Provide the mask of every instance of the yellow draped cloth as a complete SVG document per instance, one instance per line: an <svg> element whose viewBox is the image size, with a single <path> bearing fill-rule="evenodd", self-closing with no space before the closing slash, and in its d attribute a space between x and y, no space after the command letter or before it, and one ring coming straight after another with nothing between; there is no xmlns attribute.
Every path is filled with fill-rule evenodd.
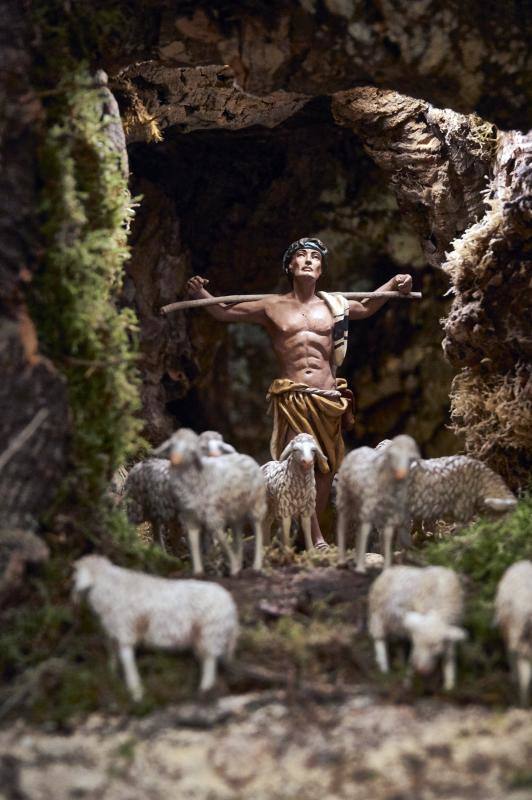
<svg viewBox="0 0 532 800"><path fill-rule="evenodd" d="M328 466L320 460L318 463L321 473L337 472L344 455L344 445L341 432L342 428L342 416L350 404L348 398L341 396L339 390L347 388L346 379L336 379L337 391L317 390L303 383L297 383L289 379L280 378L273 381L266 397L270 404L268 413L273 415L273 428L270 446L272 458L278 460L287 442L287 435L290 429L297 433L308 433L314 436L327 458Z"/></svg>

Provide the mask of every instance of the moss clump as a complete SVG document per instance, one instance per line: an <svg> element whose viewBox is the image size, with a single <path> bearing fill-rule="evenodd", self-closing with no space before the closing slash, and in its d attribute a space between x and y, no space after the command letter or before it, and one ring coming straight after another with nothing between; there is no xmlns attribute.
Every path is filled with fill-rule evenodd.
<svg viewBox="0 0 532 800"><path fill-rule="evenodd" d="M136 368L137 350L135 342L136 319L131 309L118 310L114 302L121 285L124 261L129 257L127 233L132 216L132 204L122 163L123 155L116 150L110 137L110 126L117 124L117 120L103 113L106 89L94 85L86 67L81 66L58 86L63 93L50 110L50 123L40 154L43 230L47 247L41 271L37 278L32 303L32 315L36 321L42 349L53 360L67 380L72 432L70 490L75 483L76 495L92 502L99 497L111 472L141 445L139 434L141 422L134 416L139 407L139 379Z"/></svg>
<svg viewBox="0 0 532 800"><path fill-rule="evenodd" d="M424 556L428 563L451 567L466 579L466 603L464 623L470 634L469 640L460 647L462 676L457 689L457 696L461 695L468 699L502 702L511 702L514 698L509 684L504 647L498 631L493 624L494 600L498 582L507 568L517 560L532 559L532 494L521 498L515 511L498 520L482 519L460 534L442 541L429 543L424 550Z"/></svg>

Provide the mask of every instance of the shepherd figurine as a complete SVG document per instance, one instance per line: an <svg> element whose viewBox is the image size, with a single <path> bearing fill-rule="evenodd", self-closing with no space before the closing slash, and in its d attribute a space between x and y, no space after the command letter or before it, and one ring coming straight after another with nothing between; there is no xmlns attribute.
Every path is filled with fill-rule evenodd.
<svg viewBox="0 0 532 800"><path fill-rule="evenodd" d="M285 294L215 297L205 289L209 281L199 275L190 278L186 286L188 296L195 299L180 303L175 303L160 310L164 313L184 307L204 306L215 319L226 322L242 322L259 324L268 331L279 366L279 377L273 381L268 391L269 411L273 418L273 428L270 446L272 458L277 460L288 443L299 433L308 433L314 436L328 459L316 468L316 512L312 519L312 539L316 549L328 548L320 529L319 518L327 504L333 478L341 463L344 453L342 430L354 426L353 397L345 379L336 377L337 367L344 361L347 345L348 321L365 319L373 315L392 297L421 297L411 292L412 278L407 274L398 274L372 293L328 293L316 290L316 285L327 263L328 249L318 238L301 238L289 245L283 256L283 269L291 285L291 290Z"/></svg>

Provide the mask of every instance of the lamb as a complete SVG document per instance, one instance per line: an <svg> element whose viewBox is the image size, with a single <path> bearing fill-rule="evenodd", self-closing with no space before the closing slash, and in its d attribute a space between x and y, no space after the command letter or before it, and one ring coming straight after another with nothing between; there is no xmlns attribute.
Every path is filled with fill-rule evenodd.
<svg viewBox="0 0 532 800"><path fill-rule="evenodd" d="M127 687L134 700L139 701L144 693L135 660L135 646L141 644L163 648L191 648L201 663L201 675L200 692L209 691L215 683L218 658L231 660L238 635L238 618L236 606L229 592L216 583L191 580L170 580L118 567L102 556L91 555L80 558L74 565L74 596L86 591L89 604L99 618L110 644L112 664L119 657L124 673Z"/></svg>
<svg viewBox="0 0 532 800"><path fill-rule="evenodd" d="M389 672L389 666L386 639L390 636L411 639L410 666L419 674L428 674L433 671L439 658L443 657L444 690L452 690L456 682L456 644L467 637L467 632L458 626L463 614L463 594L458 577L453 570L441 567L424 567L394 566L381 573L371 586L368 599L369 607L368 628L374 643L377 664L382 672Z"/></svg>
<svg viewBox="0 0 532 800"><path fill-rule="evenodd" d="M336 504L337 508L337 539L339 562L345 562L345 543L351 515L354 515L357 531L356 545L357 571L365 572L365 557L368 538L373 526L382 531L384 548L384 568L391 566L393 537L396 531L402 531L409 523L407 482L410 466L420 455L415 441L408 435L398 435L389 444L379 449L364 447L358 448L347 455L342 464L338 473Z"/></svg>
<svg viewBox="0 0 532 800"><path fill-rule="evenodd" d="M293 517L299 516L307 550L312 549L311 518L315 512L316 498L316 487L314 467L316 459L322 466L327 464L326 457L312 435L301 433L294 437L284 449L278 461L269 461L261 467L266 479L268 508L265 526L265 541L269 543L271 526L274 519L280 521L282 526L283 546L288 548L291 523Z"/></svg>
<svg viewBox="0 0 532 800"><path fill-rule="evenodd" d="M222 435L215 431L211 431L207 430L199 434L199 444L202 455L208 457L216 457L227 454L233 454L237 452L233 446L225 442Z"/></svg>
<svg viewBox="0 0 532 800"><path fill-rule="evenodd" d="M242 565L242 533L244 522L251 522L255 537L254 569L260 571L262 567L262 524L266 509L266 485L261 469L251 457L237 453L219 456L215 458L202 458L198 437L194 432L188 429L180 429L156 450L156 454L168 458L170 466L167 473L173 501L177 504L179 520L187 532L192 556L194 573L198 574L203 571L200 550L200 534L202 530L219 542L228 557L231 575L238 574ZM225 531L227 527L231 527L236 545L235 549L229 544Z"/></svg>
<svg viewBox="0 0 532 800"><path fill-rule="evenodd" d="M410 515L414 520L428 522L442 519L446 519L460 523L467 523L477 514L493 511L498 512L505 512L514 508L517 501L500 476L479 460L461 455L450 456L424 460L420 459L411 465L408 480L408 488Z"/></svg>
<svg viewBox="0 0 532 800"><path fill-rule="evenodd" d="M523 560L515 563L507 569L498 585L495 602L495 622L500 627L506 646L512 671L517 680L521 705L528 706L529 702L529 694L532 671L532 561Z"/></svg>

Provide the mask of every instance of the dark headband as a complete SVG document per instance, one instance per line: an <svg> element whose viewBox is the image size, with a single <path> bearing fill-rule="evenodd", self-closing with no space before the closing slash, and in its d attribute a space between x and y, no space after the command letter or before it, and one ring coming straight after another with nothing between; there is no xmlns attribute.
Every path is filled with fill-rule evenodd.
<svg viewBox="0 0 532 800"><path fill-rule="evenodd" d="M294 254L300 249L312 249L321 253L323 266L327 266L327 262L328 250L325 244L320 240L316 238L301 238L289 245L283 256L283 269L286 274L288 274L288 268Z"/></svg>

